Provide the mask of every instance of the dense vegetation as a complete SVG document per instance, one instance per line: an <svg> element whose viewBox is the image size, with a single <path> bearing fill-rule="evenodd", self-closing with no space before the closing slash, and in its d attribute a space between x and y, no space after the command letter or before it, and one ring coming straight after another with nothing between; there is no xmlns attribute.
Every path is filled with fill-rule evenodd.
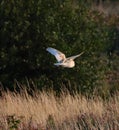
<svg viewBox="0 0 119 130"><path fill-rule="evenodd" d="M72 87L82 92L93 92L96 88L100 88L104 78L105 73L113 66L110 61L110 52L113 52L113 48L115 43L115 39L117 39L117 34L116 27L112 24L107 24L111 21L106 22L105 17L99 12L95 11L91 11L90 4L84 0L77 0L73 1L67 0L27 0L23 1L19 0L1 0L0 5L0 80L3 85L8 87L12 90L14 81L15 80L22 82L26 82L26 79L33 81L40 89L43 87L53 87L54 89L59 91L60 88L64 86L71 90L72 90ZM46 48L50 46L58 49L63 52L68 56L77 54L83 51L85 52L80 58L76 60L76 68L71 69L58 68L52 65L55 61L56 63L55 58L46 52Z"/></svg>
<svg viewBox="0 0 119 130"><path fill-rule="evenodd" d="M53 91L45 92L46 91L40 92L36 91L33 97L30 96L26 91L22 90L21 93L15 93L7 91L7 93L3 91L3 95L1 99L0 97L0 129L3 130L57 130L118 130L119 128L119 93L115 94L114 98L110 96L108 101L104 101L102 98L95 96L94 97L90 99L87 97L77 94L73 96L68 93L70 92L62 92L61 97L56 97L55 93L51 92Z"/></svg>
<svg viewBox="0 0 119 130"><path fill-rule="evenodd" d="M0 98L0 129L3 130L25 130L37 130L39 129L44 130L49 129L54 130L58 130L62 129L66 130L73 129L71 130L80 129L94 130L104 129L108 130L113 129L119 129L119 78L119 12L114 13L114 9L118 10L116 0L89 0L63 0L24 0L26 1L18 0L1 0L0 3ZM77 54L83 51L85 52L81 57L76 59L76 66L72 69L56 67L52 64L56 62L56 59L45 50L50 46L59 49L68 56ZM112 1L111 6L115 7L107 9L107 3L109 6L110 1ZM2 86L7 89L2 89Z"/></svg>

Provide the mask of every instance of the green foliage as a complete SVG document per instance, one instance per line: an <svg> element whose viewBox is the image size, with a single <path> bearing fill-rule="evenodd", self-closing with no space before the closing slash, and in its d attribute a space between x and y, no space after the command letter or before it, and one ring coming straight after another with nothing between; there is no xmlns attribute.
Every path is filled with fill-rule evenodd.
<svg viewBox="0 0 119 130"><path fill-rule="evenodd" d="M18 127L21 121L19 120L21 119L17 119L14 115L9 116L7 117L7 121L9 128L9 130L13 130L18 129Z"/></svg>
<svg viewBox="0 0 119 130"><path fill-rule="evenodd" d="M47 121L46 125L47 129L56 129L55 121L52 115L49 115Z"/></svg>
<svg viewBox="0 0 119 130"><path fill-rule="evenodd" d="M99 13L95 12L91 12L89 6L90 4L84 0L77 0L73 1L67 0L29 0L24 1L16 0L11 0L9 1L5 0L0 1L0 20L1 18L0 27L1 27L0 32L0 75L0 81L4 84L10 85L15 79L19 80L20 82L24 80L25 77L33 79L34 81L40 89L45 86L48 87L52 87L59 91L60 87L63 86L68 87L71 91L76 85L76 89L83 92L87 91L91 92L94 90L94 86L97 87L98 80L101 79L102 69L104 72L104 64L101 64L100 55L106 48L106 44L111 43L109 38L112 33L110 33L110 28L102 21L102 17ZM46 52L46 48L50 46L58 49L63 52L68 56L77 54L83 51L85 52L80 58L76 60L76 67L72 69L60 68L54 67L53 64L55 62L55 58Z"/></svg>

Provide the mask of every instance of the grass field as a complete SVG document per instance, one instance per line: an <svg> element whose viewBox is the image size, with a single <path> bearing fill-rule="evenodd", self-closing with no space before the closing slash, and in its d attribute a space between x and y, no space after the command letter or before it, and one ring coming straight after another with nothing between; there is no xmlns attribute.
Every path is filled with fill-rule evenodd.
<svg viewBox="0 0 119 130"><path fill-rule="evenodd" d="M38 92L38 91L34 93L34 96L30 96L24 89L21 93L11 93L10 91L4 92L2 92L2 95L0 99L0 130L80 130L118 130L119 128L119 94L117 94L113 97L111 97L107 100L103 100L102 98L94 96L92 99L88 99L88 98L79 94L75 94L75 96L71 96L68 92L62 92L61 96L57 97L53 91L48 92L42 91L44 92Z"/></svg>

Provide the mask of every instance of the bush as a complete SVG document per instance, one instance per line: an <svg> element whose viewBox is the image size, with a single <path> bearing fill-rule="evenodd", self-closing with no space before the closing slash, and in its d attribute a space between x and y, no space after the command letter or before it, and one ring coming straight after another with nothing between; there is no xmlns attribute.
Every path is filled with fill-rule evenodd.
<svg viewBox="0 0 119 130"><path fill-rule="evenodd" d="M103 64L101 64L101 54L106 48L107 43L111 44L109 37L114 34L110 32L110 28L103 21L103 16L97 12L92 13L89 7L89 3L83 0L77 0L73 1L67 0L60 1L62 0L53 1L55 0L30 0L22 1L16 0L6 1L2 0L0 4L0 16L1 22L0 24L1 28L0 33L1 38L0 49L0 79L3 84L10 86L14 81L16 79L21 82L24 81L25 77L34 81L40 89L45 86L47 87L51 86L56 90L60 91L60 87L64 86L68 88L72 91L73 86L80 91L83 92L87 91L92 92L97 86L99 80L101 79L106 66ZM53 66L53 63L56 62L54 57L46 52L46 48L50 46L58 49L63 52L68 56L77 54L83 51L85 52L80 58L76 60L76 67L72 69L60 68Z"/></svg>

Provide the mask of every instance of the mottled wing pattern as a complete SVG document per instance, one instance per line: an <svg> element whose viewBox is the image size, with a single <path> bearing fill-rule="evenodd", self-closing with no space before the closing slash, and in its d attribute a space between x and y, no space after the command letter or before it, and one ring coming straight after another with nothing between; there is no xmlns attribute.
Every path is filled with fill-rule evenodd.
<svg viewBox="0 0 119 130"><path fill-rule="evenodd" d="M57 61L60 62L66 59L65 55L61 52L53 48L49 47L46 49L46 50L56 57Z"/></svg>

